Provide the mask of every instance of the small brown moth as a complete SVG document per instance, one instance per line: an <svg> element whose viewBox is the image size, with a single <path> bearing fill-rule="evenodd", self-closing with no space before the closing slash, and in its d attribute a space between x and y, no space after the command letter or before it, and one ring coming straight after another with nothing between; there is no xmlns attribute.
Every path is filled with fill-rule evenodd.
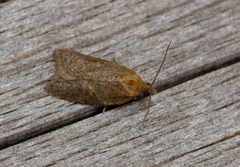
<svg viewBox="0 0 240 167"><path fill-rule="evenodd" d="M55 63L55 73L51 76L51 81L46 84L45 90L48 94L56 98L77 102L84 104L99 104L104 106L103 113L107 106L123 104L134 99L138 96L148 94L153 95L157 93L157 92L152 86L156 79L166 57L171 41L170 41L165 54L164 58L160 67L152 83L150 84L146 83L132 70L118 63L116 59L114 53L114 61L116 62L111 62L93 57L81 54L73 51L69 49L58 49L54 51L53 55ZM148 111L144 118L144 120L149 112L151 97L151 95L149 99L149 104Z"/></svg>

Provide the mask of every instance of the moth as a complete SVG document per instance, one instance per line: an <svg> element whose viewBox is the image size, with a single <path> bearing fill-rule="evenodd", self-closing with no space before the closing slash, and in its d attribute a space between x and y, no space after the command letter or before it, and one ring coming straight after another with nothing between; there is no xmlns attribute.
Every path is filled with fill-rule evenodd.
<svg viewBox="0 0 240 167"><path fill-rule="evenodd" d="M103 114L107 107L107 106L116 105L120 105L132 100L139 96L144 95L150 95L148 111L144 118L144 120L149 112L151 99L151 95L158 93L152 86L156 79L165 59L169 48L172 41L170 41L165 54L164 58L152 83L150 84L144 82L141 77L137 75L134 71L120 64L116 59L115 54L114 55L114 62L112 62L93 57L76 52L70 49L58 49L54 51L53 56L55 63L55 71L50 80L44 89L48 94L56 98L62 99L73 102L78 102L82 104L97 104L104 105Z"/></svg>

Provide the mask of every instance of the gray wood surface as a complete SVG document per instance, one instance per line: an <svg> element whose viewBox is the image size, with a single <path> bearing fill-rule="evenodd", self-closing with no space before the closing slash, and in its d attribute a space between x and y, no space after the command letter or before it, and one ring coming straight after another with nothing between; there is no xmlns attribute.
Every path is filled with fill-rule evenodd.
<svg viewBox="0 0 240 167"><path fill-rule="evenodd" d="M240 52L240 2L233 0L194 0L165 1L161 0L137 1L104 0L98 1L56 1L25 0L21 2L13 0L0 4L0 147L0 165L6 166L30 165L49 165L108 166L151 166L156 165L165 166L189 166L193 165L206 166L236 166L239 162L239 152L240 84L239 72ZM77 104L49 97L42 89L54 71L54 66L51 53L58 48L69 48L82 53L111 61L114 51L120 63L134 70L142 77L144 81L151 82L160 64L167 46L171 39L172 43L163 69L154 86L158 91L157 95L152 96L152 102L151 111L146 122L142 121L147 109L147 98L132 102L109 110L105 114L101 114L102 107Z"/></svg>
<svg viewBox="0 0 240 167"><path fill-rule="evenodd" d="M15 165L26 166L34 164L39 164L43 166L107 166L151 166L155 165L164 166L191 166L237 166L240 162L240 121L240 89L239 85L240 81L240 63L238 63L194 79L152 96L152 102L151 111L148 117L147 121L142 121L147 107L144 99L132 103L127 106L121 106L104 114L100 114L78 122L60 129L29 140L17 145L2 150L0 159L3 166Z"/></svg>

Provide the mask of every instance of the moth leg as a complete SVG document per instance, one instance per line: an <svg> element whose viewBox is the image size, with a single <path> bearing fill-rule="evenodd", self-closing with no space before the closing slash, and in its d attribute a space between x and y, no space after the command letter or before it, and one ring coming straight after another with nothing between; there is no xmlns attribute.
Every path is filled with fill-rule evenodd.
<svg viewBox="0 0 240 167"><path fill-rule="evenodd" d="M104 106L103 113L103 115L105 111L107 107L108 106Z"/></svg>
<svg viewBox="0 0 240 167"><path fill-rule="evenodd" d="M113 58L113 59L116 64L121 65L117 60L116 57L115 52Z"/></svg>

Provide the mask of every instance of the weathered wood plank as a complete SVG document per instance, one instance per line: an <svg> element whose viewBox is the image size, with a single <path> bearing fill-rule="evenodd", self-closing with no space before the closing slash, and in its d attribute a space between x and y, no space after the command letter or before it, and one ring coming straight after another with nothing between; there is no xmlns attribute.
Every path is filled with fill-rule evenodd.
<svg viewBox="0 0 240 167"><path fill-rule="evenodd" d="M47 134L32 139L22 143L0 151L0 162L5 166L13 165L22 166L26 166L34 164L40 166L149 166L157 165L162 166L238 166L240 162L240 89L239 85L240 81L240 62L197 78L152 96L152 102L151 111L146 122L142 121L148 104L144 99L133 102L128 105L113 109L105 114L100 114Z"/></svg>
<svg viewBox="0 0 240 167"><path fill-rule="evenodd" d="M94 1L56 1L25 0L22 4L17 1L8 1L1 5L0 16L0 53L1 57L0 64L0 143L1 148L20 142L87 117L101 110L92 106L87 106L70 103L47 96L43 89L45 83L50 77L54 68L51 55L54 49L64 47L71 48L77 51L110 60L112 59L112 53L116 52L118 60L123 64L133 69L146 81L152 80L160 63L164 51L169 40L174 40L163 70L155 86L159 90L169 84L178 83L201 74L214 66L218 68L230 62L239 60L240 54L240 35L239 28L240 8L239 1L229 0L195 1L189 0L173 1L169 2L156 0L142 1L112 1L108 0ZM132 106L128 104L123 107Z"/></svg>

